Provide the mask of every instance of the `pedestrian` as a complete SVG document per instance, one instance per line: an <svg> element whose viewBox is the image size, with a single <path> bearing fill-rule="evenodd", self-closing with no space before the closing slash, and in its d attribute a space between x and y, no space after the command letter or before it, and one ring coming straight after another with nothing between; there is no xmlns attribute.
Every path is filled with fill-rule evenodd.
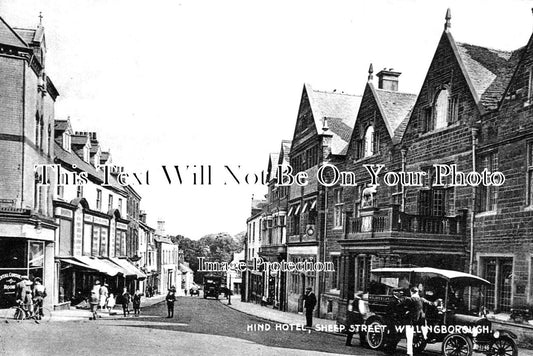
<svg viewBox="0 0 533 356"><path fill-rule="evenodd" d="M268 304L268 300L266 296L264 294L261 299L261 306L266 306Z"/></svg>
<svg viewBox="0 0 533 356"><path fill-rule="evenodd" d="M21 276L21 281L16 284L15 289L15 295L17 303L30 315L33 311L33 301L32 296L31 283L27 275ZM20 315L15 315L15 318L20 318Z"/></svg>
<svg viewBox="0 0 533 356"><path fill-rule="evenodd" d="M406 337L407 355L413 356L414 352L413 347L413 343L415 328L420 328L422 332L422 338L427 339L428 330L426 325L425 316L423 309L423 304L437 305L419 296L419 289L413 286L410 290L410 297L403 297L400 301L400 305L404 305L408 308L405 316L407 325L405 329Z"/></svg>
<svg viewBox="0 0 533 356"><path fill-rule="evenodd" d="M107 299L107 305L108 311L112 311L116 304L116 300L113 293L110 293Z"/></svg>
<svg viewBox="0 0 533 356"><path fill-rule="evenodd" d="M172 286L169 290L167 295L166 298L168 313L167 319L168 318L173 318L174 314L174 304L176 299L175 292L176 290L174 286Z"/></svg>
<svg viewBox="0 0 533 356"><path fill-rule="evenodd" d="M97 311L99 303L100 289L101 288L100 281L96 280L91 291L90 300L90 305L92 314L92 318L89 319L91 320L96 320L98 317Z"/></svg>
<svg viewBox="0 0 533 356"><path fill-rule="evenodd" d="M46 289L41 283L41 279L38 277L34 280L33 297L34 310L38 318L44 316L43 309L43 302L45 297L47 296Z"/></svg>
<svg viewBox="0 0 533 356"><path fill-rule="evenodd" d="M150 297L148 298L152 297L152 290L153 290L151 285L148 285L147 290L147 297Z"/></svg>
<svg viewBox="0 0 533 356"><path fill-rule="evenodd" d="M108 284L106 283L104 283L99 292L99 306L102 311L106 306L106 304L109 292L108 289Z"/></svg>
<svg viewBox="0 0 533 356"><path fill-rule="evenodd" d="M133 302L134 316L138 316L137 317L141 314L140 313L141 297L142 295L139 290L136 290L136 291L133 296Z"/></svg>
<svg viewBox="0 0 533 356"><path fill-rule="evenodd" d="M306 328L312 328L313 326L312 320L313 314L313 310L317 302L316 296L315 295L312 291L312 287L307 287L305 293L303 297L306 316Z"/></svg>
<svg viewBox="0 0 533 356"><path fill-rule="evenodd" d="M124 317L129 316L129 305L131 300L131 296L126 287L124 287L123 290L123 292L120 299L121 305L122 303L123 313Z"/></svg>

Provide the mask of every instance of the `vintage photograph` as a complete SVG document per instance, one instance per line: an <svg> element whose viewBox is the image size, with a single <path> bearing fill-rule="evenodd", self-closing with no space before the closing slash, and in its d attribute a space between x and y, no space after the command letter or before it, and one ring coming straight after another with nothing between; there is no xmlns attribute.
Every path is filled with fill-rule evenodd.
<svg viewBox="0 0 533 356"><path fill-rule="evenodd" d="M533 2L524 0L334 0L247 1L243 0L0 0L0 355L356 355L533 356Z"/></svg>

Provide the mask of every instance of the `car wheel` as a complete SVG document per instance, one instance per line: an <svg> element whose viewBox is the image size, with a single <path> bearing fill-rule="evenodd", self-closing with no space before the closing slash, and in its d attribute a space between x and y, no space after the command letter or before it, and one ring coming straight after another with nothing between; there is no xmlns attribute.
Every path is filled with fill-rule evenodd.
<svg viewBox="0 0 533 356"><path fill-rule="evenodd" d="M471 356L473 351L473 347L471 339L461 334L450 334L443 340L442 347L442 354L445 356Z"/></svg>
<svg viewBox="0 0 533 356"><path fill-rule="evenodd" d="M497 339L491 344L490 349L492 355L501 356L517 356L518 354L516 345L514 341L508 337L502 337Z"/></svg>
<svg viewBox="0 0 533 356"><path fill-rule="evenodd" d="M366 343L370 349L378 350L383 348L385 344L385 337L384 324L378 319L374 319L367 323L368 332L367 330L365 337Z"/></svg>
<svg viewBox="0 0 533 356"><path fill-rule="evenodd" d="M424 339L423 334L419 333L415 333L413 337L413 349L414 353L421 353L425 348L427 344L426 340Z"/></svg>

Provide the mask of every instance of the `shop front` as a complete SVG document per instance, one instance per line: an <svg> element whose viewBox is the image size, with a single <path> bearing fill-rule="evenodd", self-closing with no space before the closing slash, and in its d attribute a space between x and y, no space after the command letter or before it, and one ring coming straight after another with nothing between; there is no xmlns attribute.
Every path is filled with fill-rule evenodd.
<svg viewBox="0 0 533 356"><path fill-rule="evenodd" d="M25 275L29 277L30 281L34 281L38 276L42 281L47 280L51 277L49 273L45 273L45 246L46 242L35 240L28 240L20 238L2 238L0 241L0 251L3 251L0 255L0 308L9 307L16 304L15 297L15 286L21 279L21 277Z"/></svg>

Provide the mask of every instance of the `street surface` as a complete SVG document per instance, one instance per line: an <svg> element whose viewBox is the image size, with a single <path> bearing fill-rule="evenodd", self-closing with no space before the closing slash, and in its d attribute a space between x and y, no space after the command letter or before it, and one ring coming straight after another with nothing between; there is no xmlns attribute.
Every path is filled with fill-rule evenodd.
<svg viewBox="0 0 533 356"><path fill-rule="evenodd" d="M220 302L215 300L195 297L178 297L174 319L166 319L166 303L160 303L143 309L139 318L130 317L124 318L120 313L116 317L91 321L55 321L38 325L30 321L19 323L13 322L0 324L0 355L125 355L129 354L142 355L250 355L330 355L334 354L353 355L385 355L381 352L372 351L358 347L358 337L354 338L353 344L357 346L348 347L344 345L345 337L321 332L302 330L282 331L276 330L276 324L229 308L224 305L227 301ZM259 325L264 328L270 327L269 331L247 330L249 325ZM405 349L400 348L396 355L405 355Z"/></svg>

